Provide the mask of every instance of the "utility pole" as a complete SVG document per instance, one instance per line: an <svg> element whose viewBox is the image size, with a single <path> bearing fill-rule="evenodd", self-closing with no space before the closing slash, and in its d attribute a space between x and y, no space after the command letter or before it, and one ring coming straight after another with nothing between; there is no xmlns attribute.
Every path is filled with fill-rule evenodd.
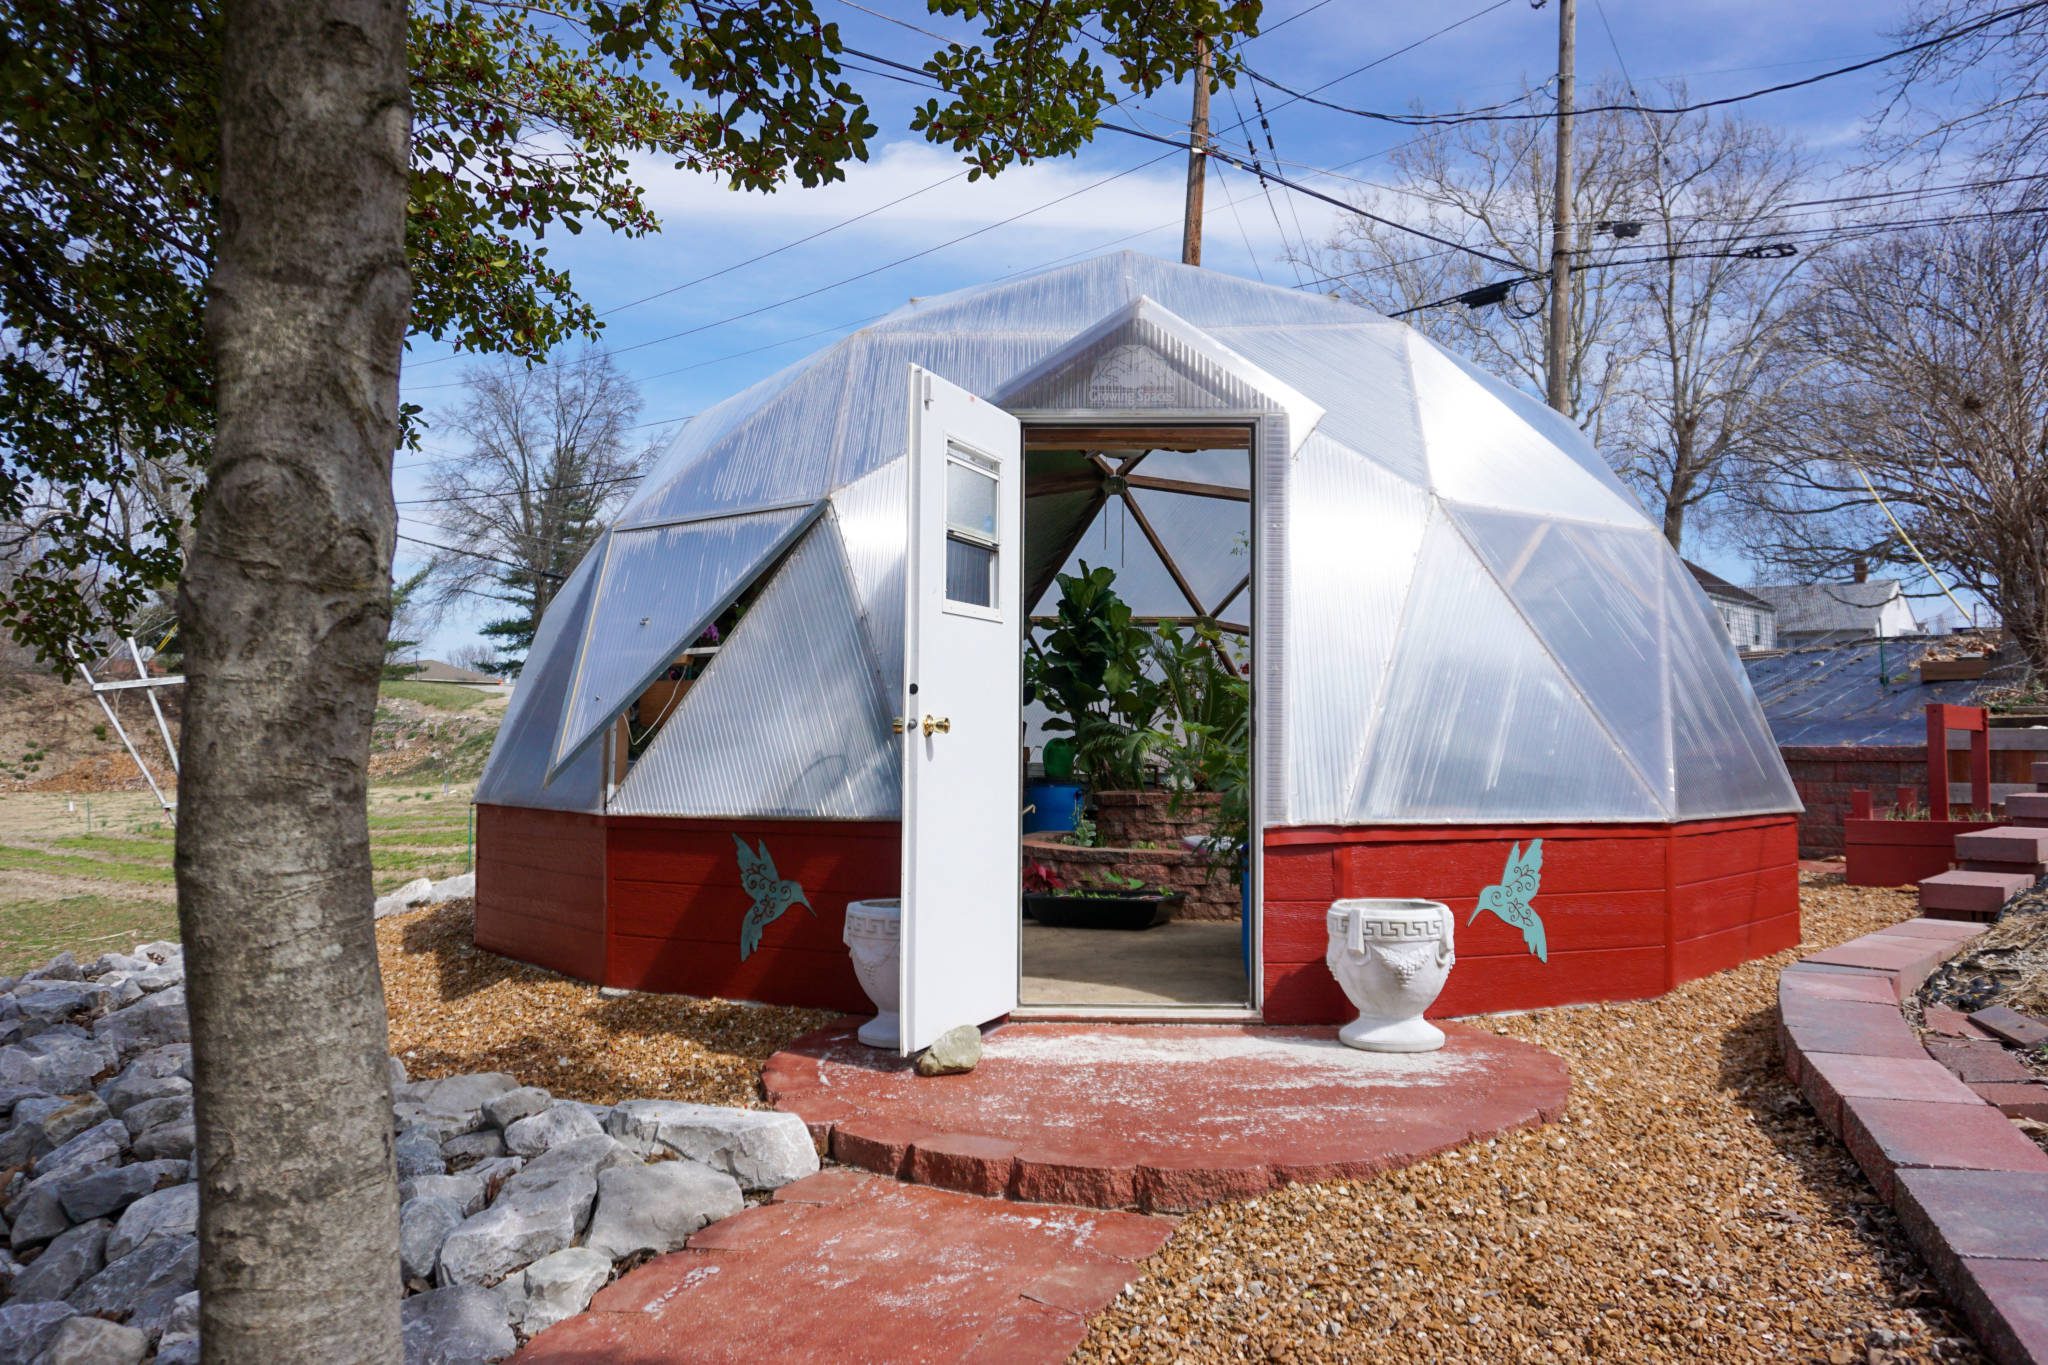
<svg viewBox="0 0 2048 1365"><path fill-rule="evenodd" d="M1571 243L1573 192L1572 122L1574 104L1576 0L1558 0L1559 10L1555 175L1546 372L1548 406L1568 416L1571 404L1569 378L1572 308L1571 279Z"/></svg>
<svg viewBox="0 0 2048 1365"><path fill-rule="evenodd" d="M1199 38L1191 121L1190 146L1187 176L1182 257L1183 264L1200 266L1202 250L1202 229L1206 175L1212 59L1208 39Z"/></svg>

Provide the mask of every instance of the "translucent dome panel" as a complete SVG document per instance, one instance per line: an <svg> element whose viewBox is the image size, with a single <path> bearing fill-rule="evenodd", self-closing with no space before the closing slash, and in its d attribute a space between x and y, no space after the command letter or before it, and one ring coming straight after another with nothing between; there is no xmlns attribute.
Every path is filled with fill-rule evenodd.
<svg viewBox="0 0 2048 1365"><path fill-rule="evenodd" d="M919 333L865 333L860 339L858 370L863 379L849 391L843 415L841 442L833 463L834 486L843 486L904 455L906 448L910 366L916 364L975 394L986 395L1048 353L1056 343L1052 337L1040 334L978 333Z"/></svg>
<svg viewBox="0 0 2048 1365"><path fill-rule="evenodd" d="M1286 572L1296 587L1285 596L1287 628L1280 638L1285 655L1277 669L1262 670L1269 684L1284 688L1285 793L1279 816L1290 824L1339 823L1354 818L1353 795L1380 703L1430 511L1429 496L1375 463L1318 434L1304 444L1291 469Z"/></svg>
<svg viewBox="0 0 2048 1365"><path fill-rule="evenodd" d="M1662 562L1668 550L1653 531L1633 532L1458 508L1452 514L1509 595L1663 801L1672 800L1669 712L1665 688L1658 684L1666 672Z"/></svg>
<svg viewBox="0 0 2048 1365"><path fill-rule="evenodd" d="M624 781L610 808L618 813L720 816L743 810L753 815L837 819L892 819L900 809L900 758L876 671L858 622L860 609L836 527L829 519L817 524L778 570Z"/></svg>
<svg viewBox="0 0 2048 1365"><path fill-rule="evenodd" d="M612 532L569 694L553 761L559 767L616 718L795 538L822 508L815 507L719 518L642 530Z"/></svg>
<svg viewBox="0 0 2048 1365"><path fill-rule="evenodd" d="M1801 803L1732 644L1700 587L1675 554L1666 557L1663 574L1671 665L1669 672L1678 818L1688 819L1801 809Z"/></svg>
<svg viewBox="0 0 2048 1365"><path fill-rule="evenodd" d="M1443 350L1441 354L1483 387L1487 388L1517 415L1547 437L1582 469L1640 513L1642 505L1572 421L1527 393L1454 352Z"/></svg>
<svg viewBox="0 0 2048 1365"><path fill-rule="evenodd" d="M1404 339L1407 329L1391 324L1359 324L1348 326L1290 327L1232 327L1219 331L1218 338L1292 386L1312 396L1325 410L1317 430L1419 486L1428 486L1429 477Z"/></svg>
<svg viewBox="0 0 2048 1365"><path fill-rule="evenodd" d="M604 558L605 541L601 539L583 558L544 613L474 797L480 803L595 813L602 805L600 761L595 751L585 753L549 782L547 776L553 745L576 661L577 648L590 616L593 583Z"/></svg>
<svg viewBox="0 0 2048 1365"><path fill-rule="evenodd" d="M905 570L907 552L908 512L905 459L898 458L832 495L833 513L850 569L861 620L887 696L895 699L903 691Z"/></svg>
<svg viewBox="0 0 2048 1365"><path fill-rule="evenodd" d="M855 373L852 359L858 343L843 342L804 366L751 410L709 440L685 427L675 453L639 492L618 524L624 529L716 514L776 507L822 499L833 487L833 458Z"/></svg>
<svg viewBox="0 0 2048 1365"><path fill-rule="evenodd" d="M1615 741L1452 524L1440 514L1431 519L1407 605L1383 714L1362 779L1364 817L1402 823L1549 820L1663 820L1665 805L1624 758Z"/></svg>
<svg viewBox="0 0 2048 1365"><path fill-rule="evenodd" d="M1426 452L1434 486L1445 497L1471 505L1640 528L1649 524L1633 501L1591 474L1542 432L1518 415L1496 390L1472 378L1445 353L1418 335L1410 334L1408 344Z"/></svg>

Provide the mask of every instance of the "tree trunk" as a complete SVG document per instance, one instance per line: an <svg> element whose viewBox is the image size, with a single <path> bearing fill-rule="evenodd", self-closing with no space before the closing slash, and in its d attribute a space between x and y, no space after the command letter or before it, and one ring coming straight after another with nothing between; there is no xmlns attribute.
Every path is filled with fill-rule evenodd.
<svg viewBox="0 0 2048 1365"><path fill-rule="evenodd" d="M401 1358L386 1018L375 946L366 805L369 740L390 606L398 368L411 293L403 249L409 137L404 5L398 0L227 0L221 105L221 229L206 324L216 366L218 425L207 496L181 590L187 700L176 863L193 1037L199 1172L203 1352L208 1361L396 1361Z"/></svg>

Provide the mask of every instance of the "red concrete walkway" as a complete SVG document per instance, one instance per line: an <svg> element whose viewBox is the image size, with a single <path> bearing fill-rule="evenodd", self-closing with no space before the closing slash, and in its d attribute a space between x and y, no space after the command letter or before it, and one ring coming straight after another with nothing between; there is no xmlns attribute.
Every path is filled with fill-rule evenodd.
<svg viewBox="0 0 2048 1365"><path fill-rule="evenodd" d="M1569 1084L1563 1061L1533 1046L1472 1028L1449 1027L1447 1046L1439 1052L1398 1055L1365 1053L1338 1044L1329 1028L1114 1024L1009 1023L988 1033L980 1066L965 1076L919 1079L901 1059L862 1046L847 1026L812 1035L769 1060L763 1082L776 1107L800 1114L842 1163L923 1184L1036 1202L1173 1212L1257 1194L1280 1184L1363 1176L1409 1164L1469 1140L1554 1118L1565 1105Z"/></svg>
<svg viewBox="0 0 2048 1365"><path fill-rule="evenodd" d="M1168 1220L1135 1214L1009 1204L903 1184L854 1171L830 1170L783 1188L772 1203L735 1215L695 1235L686 1250L656 1259L599 1293L589 1310L540 1334L516 1359L523 1365L651 1365L655 1362L1053 1362L1065 1360L1085 1335L1087 1318L1108 1304L1171 1232Z"/></svg>

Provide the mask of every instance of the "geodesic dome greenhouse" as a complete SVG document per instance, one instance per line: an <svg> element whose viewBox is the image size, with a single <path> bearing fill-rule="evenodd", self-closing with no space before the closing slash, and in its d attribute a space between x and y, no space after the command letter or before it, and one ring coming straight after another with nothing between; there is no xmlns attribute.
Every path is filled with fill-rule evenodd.
<svg viewBox="0 0 2048 1365"><path fill-rule="evenodd" d="M912 303L696 416L553 599L481 783L479 938L592 978L785 997L806 992L687 964L717 956L711 927L680 932L719 881L663 881L655 832L873 834L869 879L884 881L903 808L903 752L890 723L905 712L905 563L910 534L908 369L918 365L1024 423L1023 601L1040 607L1057 572L1091 556L1075 538L1114 501L1145 536L1126 535L1119 584L1138 611L1242 621L1253 651L1263 999L1268 1019L1323 1007L1288 1004L1287 973L1321 954L1278 944L1276 906L1319 906L1339 894L1416 894L1472 903L1512 842L1546 837L1551 895L1586 895L1587 935L1552 930L1549 959L1532 967L1512 934L1496 947L1514 966L1482 1003L1655 993L1699 964L1740 960L1797 935L1793 788L1733 648L1695 581L1631 495L1568 420L1399 323L1333 300L1123 253ZM1241 496L1194 492L1169 435L1147 479L1053 480L1034 493L1031 432L1073 424L1239 422L1250 436ZM629 764L617 753L620 718L745 594L745 613ZM1485 922L1459 945L1467 959L1497 955Z"/></svg>

